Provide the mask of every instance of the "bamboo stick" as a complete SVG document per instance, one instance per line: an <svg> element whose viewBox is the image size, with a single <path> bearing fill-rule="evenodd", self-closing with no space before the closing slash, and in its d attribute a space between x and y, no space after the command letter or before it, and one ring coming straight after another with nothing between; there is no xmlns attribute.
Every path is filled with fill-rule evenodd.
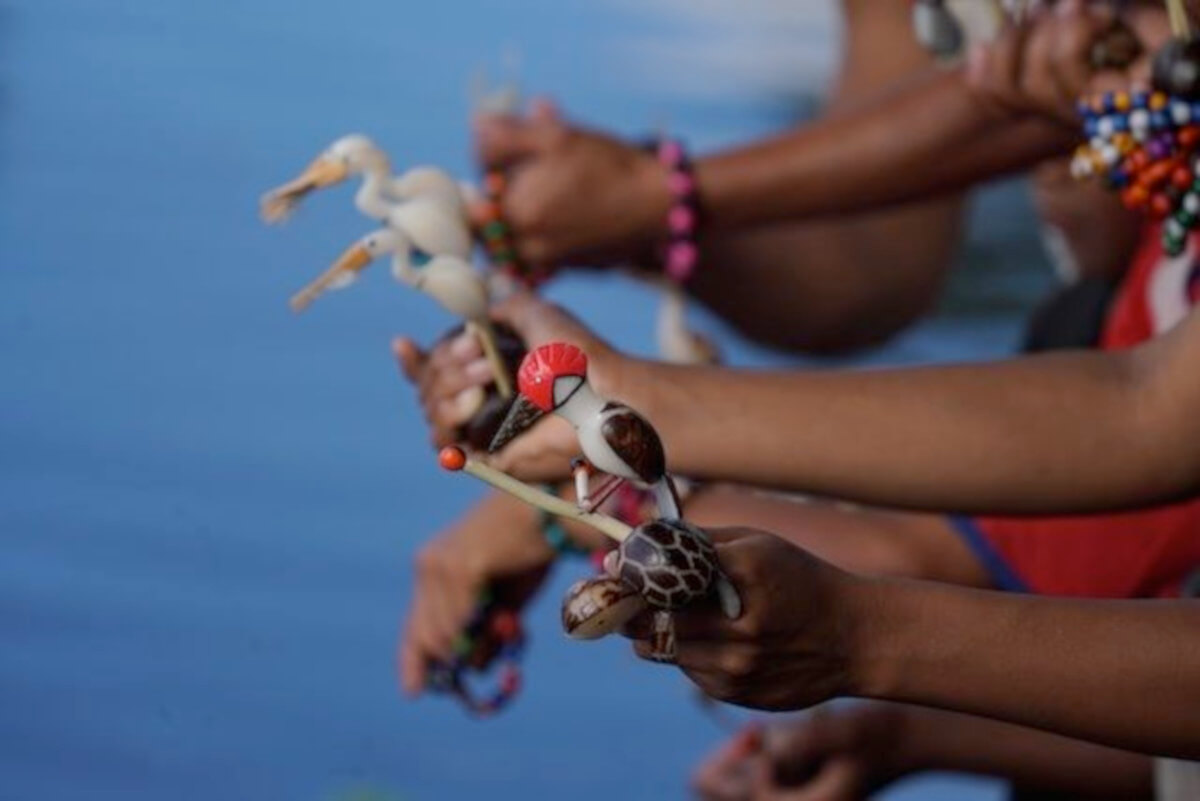
<svg viewBox="0 0 1200 801"><path fill-rule="evenodd" d="M620 544L631 532L631 527L610 516L582 510L570 502L514 478L503 472L470 457L460 447L448 446L439 453L439 464L445 469L452 472L463 471L506 493L550 514L574 520L592 527Z"/></svg>
<svg viewBox="0 0 1200 801"><path fill-rule="evenodd" d="M1188 13L1184 4L1184 0L1166 0L1167 10L1172 34L1177 38L1185 39L1191 37L1191 27Z"/></svg>
<svg viewBox="0 0 1200 801"><path fill-rule="evenodd" d="M490 364L494 380L498 391L503 398L511 398L513 394L513 389L507 366L500 352L496 341L495 330L488 319L480 320L467 320L465 325L478 339L485 357Z"/></svg>

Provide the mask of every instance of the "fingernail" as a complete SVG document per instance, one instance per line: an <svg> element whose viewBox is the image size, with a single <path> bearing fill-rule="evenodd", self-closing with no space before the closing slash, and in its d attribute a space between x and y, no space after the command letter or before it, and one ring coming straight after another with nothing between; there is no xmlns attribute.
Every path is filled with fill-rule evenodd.
<svg viewBox="0 0 1200 801"><path fill-rule="evenodd" d="M464 369L464 374L468 380L474 383L483 383L492 379L493 375L491 365L487 360L482 358L471 362Z"/></svg>
<svg viewBox="0 0 1200 801"><path fill-rule="evenodd" d="M476 356L478 349L478 343L476 337L469 333L465 332L455 339L451 346L451 354L459 360L466 360Z"/></svg>

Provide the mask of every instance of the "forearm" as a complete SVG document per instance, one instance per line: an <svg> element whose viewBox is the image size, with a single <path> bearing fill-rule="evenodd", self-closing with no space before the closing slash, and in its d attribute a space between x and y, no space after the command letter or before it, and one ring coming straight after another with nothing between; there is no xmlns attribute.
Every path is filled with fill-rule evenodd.
<svg viewBox="0 0 1200 801"><path fill-rule="evenodd" d="M904 711L903 735L899 742L899 756L906 773L930 770L959 772L1005 779L1022 788L1059 793L1069 793L1071 797L1095 801L1110 800L1153 799L1152 761L1146 756L990 719L920 707L901 707Z"/></svg>
<svg viewBox="0 0 1200 801"><path fill-rule="evenodd" d="M992 177L1029 166L1046 157L1066 151L1074 141L1073 133L1057 123L1033 118L1017 121L997 113L966 86L958 71L930 73L924 81L855 112L846 113L765 142L697 160L695 172L708 224L718 230L788 220L863 211L961 189Z"/></svg>
<svg viewBox="0 0 1200 801"><path fill-rule="evenodd" d="M1200 420L1186 409L1199 392L1184 350L1161 340L1136 352L1048 354L993 364L865 371L763 372L670 366L620 359L605 393L641 410L659 429L674 471L700 478L779 487L904 508L1012 513L1099 510L1169 499L1195 490L1200 482ZM1168 385L1156 374L1173 373L1183 384ZM1200 317L1190 326L1200 333Z"/></svg>
<svg viewBox="0 0 1200 801"><path fill-rule="evenodd" d="M933 583L856 579L848 603L852 694L903 701L993 718L1132 751L1200 759L1200 729L1194 713L1200 698L1200 604L1184 601L1085 601L1033 597L963 589Z"/></svg>
<svg viewBox="0 0 1200 801"><path fill-rule="evenodd" d="M701 240L702 261L688 288L690 293L744 335L771 346L807 353L836 353L876 344L891 336L929 309L937 296L961 233L962 199L957 195L893 210L837 220L768 226L746 231L715 233Z"/></svg>

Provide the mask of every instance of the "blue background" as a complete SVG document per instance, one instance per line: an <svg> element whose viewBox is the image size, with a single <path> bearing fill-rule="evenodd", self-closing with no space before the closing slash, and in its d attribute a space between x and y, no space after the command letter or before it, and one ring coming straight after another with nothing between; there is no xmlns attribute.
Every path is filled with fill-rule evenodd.
<svg viewBox="0 0 1200 801"><path fill-rule="evenodd" d="M400 164L434 162L470 176L466 85L477 66L498 64L506 42L521 47L525 85L561 96L572 112L627 133L642 133L664 118L703 148L777 126L782 100L772 95L675 92L668 81L643 80L622 42L672 34L670 15L648 16L623 3L454 0L422 4L369 0L311 3L276 0L33 0L0 6L0 754L0 799L326 799L371 787L402 799L679 798L689 769L721 732L693 706L686 683L674 671L634 663L623 643L570 644L557 632L557 597L582 566L561 569L529 617L534 637L524 696L499 719L476 723L444 699L404 702L395 690L392 654L416 545L451 520L481 490L436 470L414 402L389 359L388 342L396 332L432 339L451 322L431 302L395 287L382 271L299 319L288 313L285 298L370 226L350 209L348 188L312 199L287 229L265 229L256 218L257 195L301 167L335 136L357 129L374 135ZM876 359L913 361L997 354L1012 342L1017 309L1044 284L1044 274L1011 267L1037 258L1028 210L1017 187L987 197L967 255L974 277L946 314L903 338ZM649 349L653 296L625 281L594 276L567 278L550 291L627 349ZM896 790L894 798L996 798L999 790L981 784L922 780ZM733 358L753 364L779 360L727 339Z"/></svg>

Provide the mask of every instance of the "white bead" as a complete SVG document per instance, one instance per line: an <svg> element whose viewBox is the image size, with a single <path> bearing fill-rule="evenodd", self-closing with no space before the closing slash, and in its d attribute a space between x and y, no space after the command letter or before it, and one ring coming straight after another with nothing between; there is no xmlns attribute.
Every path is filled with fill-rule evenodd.
<svg viewBox="0 0 1200 801"><path fill-rule="evenodd" d="M1129 122L1131 130L1136 131L1140 130L1147 131L1150 129L1150 113L1145 109L1137 109L1130 113L1129 118Z"/></svg>
<svg viewBox="0 0 1200 801"><path fill-rule="evenodd" d="M1100 118L1097 124L1097 135L1102 138L1110 138L1115 132L1115 127L1114 122L1111 116L1105 116Z"/></svg>
<svg viewBox="0 0 1200 801"><path fill-rule="evenodd" d="M1185 125L1190 121L1191 113L1189 105L1180 101L1176 101L1171 104L1171 116L1176 125Z"/></svg>
<svg viewBox="0 0 1200 801"><path fill-rule="evenodd" d="M1075 156L1072 160L1070 167L1070 171L1073 178L1078 180L1092 176L1093 170L1091 160L1085 156Z"/></svg>
<svg viewBox="0 0 1200 801"><path fill-rule="evenodd" d="M1200 196L1193 192L1187 192L1182 199L1182 208L1190 214L1195 215L1200 213Z"/></svg>
<svg viewBox="0 0 1200 801"><path fill-rule="evenodd" d="M1112 145L1105 145L1100 151L1100 156L1104 163L1110 166L1116 164L1120 159L1120 154L1116 147Z"/></svg>
<svg viewBox="0 0 1200 801"><path fill-rule="evenodd" d="M1172 217L1166 220L1165 227L1168 234L1175 237L1181 237L1185 235L1186 231L1182 225L1182 224Z"/></svg>

